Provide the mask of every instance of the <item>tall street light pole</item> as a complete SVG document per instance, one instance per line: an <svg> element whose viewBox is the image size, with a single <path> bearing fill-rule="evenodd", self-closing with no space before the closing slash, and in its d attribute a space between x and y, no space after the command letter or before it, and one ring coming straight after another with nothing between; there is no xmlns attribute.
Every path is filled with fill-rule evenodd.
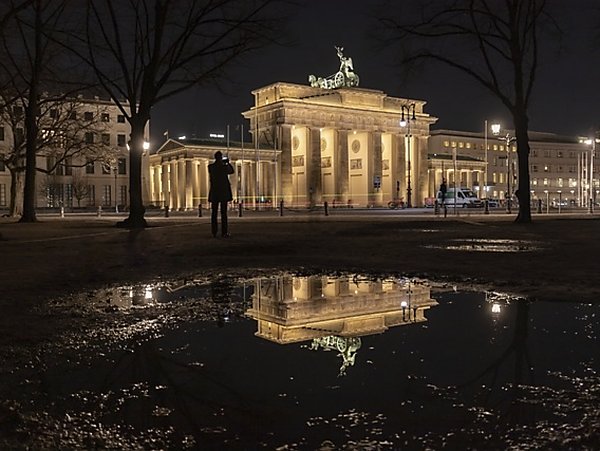
<svg viewBox="0 0 600 451"><path fill-rule="evenodd" d="M501 125L497 123L493 123L491 127L493 135L497 137L501 141L505 142L506 149L507 153L507 189L506 193L507 207L507 213L511 213L511 186L510 179L511 175L510 171L511 165L511 150L510 152L511 143L516 141L516 137L511 137L508 131L505 136L500 136L501 129Z"/></svg>
<svg viewBox="0 0 600 451"><path fill-rule="evenodd" d="M589 213L593 213L593 208L594 200L593 195L594 181L593 177L594 171L594 159L596 147L596 143L599 139L594 138L585 140L585 144L591 145L589 168L590 166L589 181L589 198L588 202L589 208Z"/></svg>
<svg viewBox="0 0 600 451"><path fill-rule="evenodd" d="M401 114L400 127L407 127L407 132L404 136L408 138L407 147L408 152L407 157L407 167L408 171L407 184L407 208L412 208L412 196L411 177L412 173L411 162L411 141L412 137L411 132L411 121L416 121L415 112L416 103L412 103L408 105L402 105Z"/></svg>

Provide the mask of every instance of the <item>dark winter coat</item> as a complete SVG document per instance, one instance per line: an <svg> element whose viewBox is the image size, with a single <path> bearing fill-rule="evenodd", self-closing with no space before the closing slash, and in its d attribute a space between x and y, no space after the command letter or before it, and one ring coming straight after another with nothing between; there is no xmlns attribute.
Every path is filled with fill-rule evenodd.
<svg viewBox="0 0 600 451"><path fill-rule="evenodd" d="M209 202L220 202L231 201L233 198L230 184L228 176L229 175L234 173L234 169L228 161L216 161L208 165L209 175L210 179Z"/></svg>

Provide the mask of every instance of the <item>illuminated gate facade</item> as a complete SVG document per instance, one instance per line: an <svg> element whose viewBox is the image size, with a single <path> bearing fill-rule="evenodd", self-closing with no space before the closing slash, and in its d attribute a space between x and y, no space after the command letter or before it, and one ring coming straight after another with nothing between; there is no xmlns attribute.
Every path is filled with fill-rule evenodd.
<svg viewBox="0 0 600 451"><path fill-rule="evenodd" d="M259 147L264 146L274 147L278 152L278 197L289 205L310 207L325 202L335 206L381 206L393 199L407 200L409 185L413 206L422 206L428 193L428 174L427 147L430 127L437 119L423 112L425 101L390 97L382 91L352 87L330 89L279 82L253 91L255 105L243 114L250 122L250 130ZM401 126L402 117L407 120L406 126Z"/></svg>

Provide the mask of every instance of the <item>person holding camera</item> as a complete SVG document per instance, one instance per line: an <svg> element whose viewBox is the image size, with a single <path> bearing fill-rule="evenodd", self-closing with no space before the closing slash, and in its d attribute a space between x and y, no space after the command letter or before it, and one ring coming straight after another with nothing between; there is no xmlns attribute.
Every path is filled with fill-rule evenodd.
<svg viewBox="0 0 600 451"><path fill-rule="evenodd" d="M230 183L228 176L234 173L234 169L230 163L227 157L223 158L222 152L218 151L214 154L215 161L208 165L209 176L210 180L210 187L208 199L211 205L211 228L213 237L216 237L218 233L218 210L220 207L221 213L221 236L226 238L231 236L228 232L227 209L227 203L233 199Z"/></svg>

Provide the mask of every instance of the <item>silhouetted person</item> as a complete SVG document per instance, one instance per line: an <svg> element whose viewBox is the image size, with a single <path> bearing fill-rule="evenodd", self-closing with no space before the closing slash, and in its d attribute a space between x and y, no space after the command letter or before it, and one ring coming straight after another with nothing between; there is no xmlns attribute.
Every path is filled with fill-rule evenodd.
<svg viewBox="0 0 600 451"><path fill-rule="evenodd" d="M211 227L213 237L216 237L218 232L218 223L217 219L219 206L221 210L221 237L229 237L227 217L227 203L233 199L231 188L228 176L234 173L234 169L227 158L223 158L222 152L218 151L214 155L215 161L208 165L210 180L209 202L211 203Z"/></svg>
<svg viewBox="0 0 600 451"><path fill-rule="evenodd" d="M442 205L445 204L445 199L447 191L447 186L446 181L447 180L443 179L439 189L442 195L441 197L441 201Z"/></svg>

